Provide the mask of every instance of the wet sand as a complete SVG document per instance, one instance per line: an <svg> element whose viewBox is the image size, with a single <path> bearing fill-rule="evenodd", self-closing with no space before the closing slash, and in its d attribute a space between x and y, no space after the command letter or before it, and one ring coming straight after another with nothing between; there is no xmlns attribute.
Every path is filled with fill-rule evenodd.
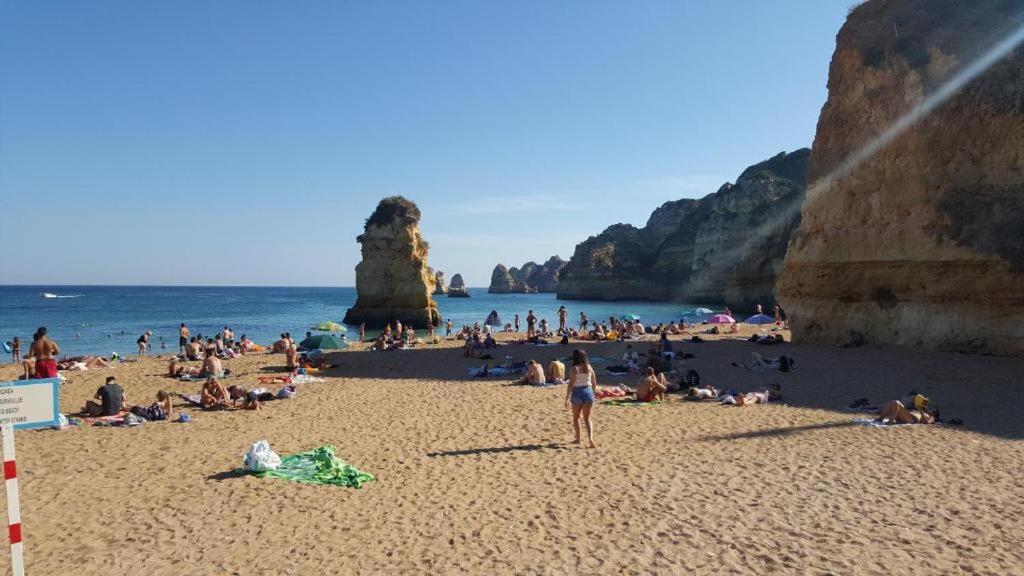
<svg viewBox="0 0 1024 576"><path fill-rule="evenodd" d="M872 348L844 349L790 345L771 347L726 340L676 346L697 356L688 362L707 383L746 390L781 382L786 403L739 408L671 400L655 407L595 407L598 450L571 445L571 428L562 388L508 387L506 379L468 379L467 368L483 363L463 358L455 343L402 352L368 352L358 345L343 353L324 383L303 385L295 399L268 403L263 411L196 412L192 423L156 422L133 428L91 428L17 432L27 566L29 574L667 574L1024 574L1024 418L1023 360ZM248 445L262 438L282 455L334 443L340 456L378 478L359 490L232 475ZM106 370L65 373L72 381L61 388L61 410L74 413L110 373L116 375L132 401L150 402L158 389L195 393L200 385L165 378L166 359L147 359ZM949 418L963 418L966 426L909 426L881 429L854 424L860 415L842 408L861 396L880 404L917 387ZM797 372L764 375L730 365L749 360L751 352L796 357ZM283 365L283 356L258 355L224 362L236 373L232 381L252 388L263 367ZM508 345L494 355L546 361L570 348ZM625 344L583 344L595 355L620 356ZM604 376L598 363L600 385L635 381ZM9 380L17 371L4 365L0 376Z"/></svg>

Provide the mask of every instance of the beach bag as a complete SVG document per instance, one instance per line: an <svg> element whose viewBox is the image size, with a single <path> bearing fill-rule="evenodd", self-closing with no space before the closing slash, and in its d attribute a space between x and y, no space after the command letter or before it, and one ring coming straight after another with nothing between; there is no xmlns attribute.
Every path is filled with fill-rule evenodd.
<svg viewBox="0 0 1024 576"><path fill-rule="evenodd" d="M146 420L134 413L128 413L124 418L123 422L125 426L137 426L143 424Z"/></svg>
<svg viewBox="0 0 1024 576"><path fill-rule="evenodd" d="M53 424L53 429L59 430L63 430L68 428L70 424L68 419L63 413L59 413L54 425Z"/></svg>
<svg viewBox="0 0 1024 576"><path fill-rule="evenodd" d="M253 444L249 451L244 455L243 462L245 469L254 471L271 470L277 469L281 464L281 459L276 453L271 450L268 441L262 440Z"/></svg>
<svg viewBox="0 0 1024 576"><path fill-rule="evenodd" d="M296 390L294 386L284 386L278 391L277 396L278 399L288 399L293 398L296 394Z"/></svg>
<svg viewBox="0 0 1024 576"><path fill-rule="evenodd" d="M701 379L699 374L697 371L690 369L686 374L684 383L685 387L700 388L700 383Z"/></svg>

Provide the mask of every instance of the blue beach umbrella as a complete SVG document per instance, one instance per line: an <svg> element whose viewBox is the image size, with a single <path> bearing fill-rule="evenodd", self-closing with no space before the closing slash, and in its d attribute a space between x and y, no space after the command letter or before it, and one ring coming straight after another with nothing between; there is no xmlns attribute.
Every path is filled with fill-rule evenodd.
<svg viewBox="0 0 1024 576"><path fill-rule="evenodd" d="M743 322L746 324L750 324L759 325L770 324L774 323L774 319L772 317L762 314L758 314L750 317Z"/></svg>
<svg viewBox="0 0 1024 576"><path fill-rule="evenodd" d="M636 314L632 313L628 314L625 314L621 316L620 315L620 320L627 321L638 321L640 320L640 316Z"/></svg>

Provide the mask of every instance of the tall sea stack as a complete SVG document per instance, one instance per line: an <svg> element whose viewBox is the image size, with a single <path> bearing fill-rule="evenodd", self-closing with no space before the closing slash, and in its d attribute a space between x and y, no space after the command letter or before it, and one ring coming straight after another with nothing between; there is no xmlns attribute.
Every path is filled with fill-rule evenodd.
<svg viewBox="0 0 1024 576"><path fill-rule="evenodd" d="M1024 354L1024 50L1019 46L889 141L878 138L944 89L948 82L1024 23L1022 1L978 0L871 0L852 10L838 37L828 80L829 96L820 116L807 176L809 186L800 227L791 240L779 286L780 299L791 320L796 341L835 344L870 342L996 354Z"/></svg>
<svg viewBox="0 0 1024 576"><path fill-rule="evenodd" d="M419 227L420 211L414 203L400 196L384 198L366 222L363 234L356 239L361 245L362 260L356 267L357 303L346 312L344 322L348 324L366 323L368 327L378 328L399 319L405 325L424 328L429 324L438 325L440 320L436 304L431 296L435 288L435 279L427 263L429 246L422 238Z"/></svg>

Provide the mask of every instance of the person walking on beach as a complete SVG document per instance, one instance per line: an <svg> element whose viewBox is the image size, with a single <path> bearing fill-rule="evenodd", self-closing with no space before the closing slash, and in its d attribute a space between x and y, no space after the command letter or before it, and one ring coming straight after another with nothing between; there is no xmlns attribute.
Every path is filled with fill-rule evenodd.
<svg viewBox="0 0 1024 576"><path fill-rule="evenodd" d="M563 332L566 331L566 327L567 311L566 307L563 305L558 308L559 332Z"/></svg>
<svg viewBox="0 0 1024 576"><path fill-rule="evenodd" d="M517 333L520 331L520 318L518 314L514 314L514 332Z"/></svg>
<svg viewBox="0 0 1024 576"><path fill-rule="evenodd" d="M588 325L588 321L587 317L584 312L580 311L580 323L579 328L581 331L586 329L587 325Z"/></svg>
<svg viewBox="0 0 1024 576"><path fill-rule="evenodd" d="M773 309L774 319L775 323L777 324L781 324L781 310L779 306L775 305Z"/></svg>
<svg viewBox="0 0 1024 576"><path fill-rule="evenodd" d="M446 337L450 337L452 334L454 325L451 319L449 318L446 323Z"/></svg>
<svg viewBox="0 0 1024 576"><path fill-rule="evenodd" d="M41 327L36 331L36 336L28 354L35 359L35 378L55 378L58 376L57 365L54 357L60 354L60 350L57 344L47 336L47 327Z"/></svg>
<svg viewBox="0 0 1024 576"><path fill-rule="evenodd" d="M20 349L21 345L19 337L14 337L11 344L12 362L13 364L17 364L20 360L21 351Z"/></svg>
<svg viewBox="0 0 1024 576"><path fill-rule="evenodd" d="M146 351L149 346L149 340L152 333L151 331L146 331L138 338L137 343L139 351L138 352L138 356L144 356Z"/></svg>
<svg viewBox="0 0 1024 576"><path fill-rule="evenodd" d="M366 326L365 322L360 324L360 342L364 342L365 340L365 334Z"/></svg>
<svg viewBox="0 0 1024 576"><path fill-rule="evenodd" d="M573 421L574 439L573 443L581 444L580 429L580 418L583 418L587 434L588 448L596 448L593 438L593 427L591 413L596 397L596 374L591 366L586 351L577 348L572 355L572 366L568 383L565 401L566 407L571 409Z"/></svg>
<svg viewBox="0 0 1024 576"><path fill-rule="evenodd" d="M179 331L179 345L180 353L183 357L187 357L188 353L188 348L190 341L190 332L185 323L181 323Z"/></svg>

